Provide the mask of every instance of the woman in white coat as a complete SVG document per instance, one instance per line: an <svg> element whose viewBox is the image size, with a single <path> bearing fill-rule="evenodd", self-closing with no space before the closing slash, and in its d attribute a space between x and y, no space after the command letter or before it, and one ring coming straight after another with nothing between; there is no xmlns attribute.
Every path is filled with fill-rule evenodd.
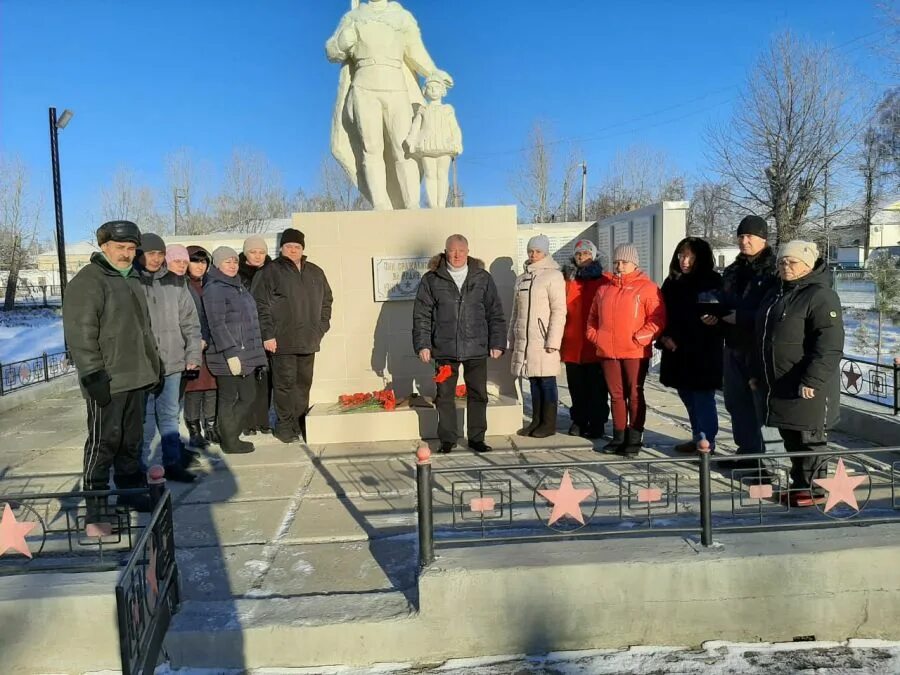
<svg viewBox="0 0 900 675"><path fill-rule="evenodd" d="M555 434L558 404L558 392L556 377L560 371L560 348L565 325L567 307L566 302L565 281L558 265L549 254L549 239L543 234L529 239L527 250L528 260L525 265L525 272L516 279L515 292L509 331L509 338L512 354L512 374L517 377L528 377L530 385L533 411L531 423L516 433L520 435L542 438Z"/></svg>

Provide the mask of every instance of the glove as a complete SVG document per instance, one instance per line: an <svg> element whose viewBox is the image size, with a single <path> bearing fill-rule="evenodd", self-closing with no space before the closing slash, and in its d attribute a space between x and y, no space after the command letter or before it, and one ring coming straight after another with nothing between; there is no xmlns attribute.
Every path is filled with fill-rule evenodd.
<svg viewBox="0 0 900 675"><path fill-rule="evenodd" d="M227 358L227 363L230 371L233 376L240 376L242 368L240 360L237 356Z"/></svg>
<svg viewBox="0 0 900 675"><path fill-rule="evenodd" d="M110 387L110 378L108 374L105 370L100 370L85 376L81 378L81 383L90 398L97 403L100 407L104 407L109 404L111 400Z"/></svg>

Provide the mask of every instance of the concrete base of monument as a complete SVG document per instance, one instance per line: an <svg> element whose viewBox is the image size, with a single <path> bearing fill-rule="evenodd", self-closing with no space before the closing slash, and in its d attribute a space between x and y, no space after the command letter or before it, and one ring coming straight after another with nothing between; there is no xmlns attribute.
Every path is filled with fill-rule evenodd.
<svg viewBox="0 0 900 675"><path fill-rule="evenodd" d="M118 572L79 573L33 573L0 577L0 660L3 674L60 673L80 673L96 671L119 671L121 667L115 589Z"/></svg>
<svg viewBox="0 0 900 675"><path fill-rule="evenodd" d="M437 410L432 407L411 408L402 404L393 411L375 410L341 411L337 404L315 404L307 417L307 442L317 444L346 443L422 439L432 439L437 437ZM514 398L503 396L490 396L487 412L488 430L491 435L513 435L522 425L522 404ZM457 400L458 437L466 439L466 405L464 400Z"/></svg>
<svg viewBox="0 0 900 675"><path fill-rule="evenodd" d="M558 541L438 550L437 560L419 577L417 602L400 592L235 599L229 602L187 603L166 638L173 666L233 668L359 666L393 662L436 664L450 658L649 645L698 645L708 640L789 642L796 639L900 638L900 578L896 567L900 546L896 524L858 528L733 533L717 536L717 546L704 551L695 541L674 536L608 540Z"/></svg>

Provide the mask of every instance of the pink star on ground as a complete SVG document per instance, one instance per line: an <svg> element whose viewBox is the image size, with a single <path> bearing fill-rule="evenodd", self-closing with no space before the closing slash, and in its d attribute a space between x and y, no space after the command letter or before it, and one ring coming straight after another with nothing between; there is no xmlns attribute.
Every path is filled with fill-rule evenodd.
<svg viewBox="0 0 900 675"><path fill-rule="evenodd" d="M570 516L580 523L584 524L580 503L594 492L591 488L576 489L573 485L569 472L565 469L559 488L554 490L538 490L539 494L548 500L553 506L551 515L548 524L552 525L562 517Z"/></svg>
<svg viewBox="0 0 900 675"><path fill-rule="evenodd" d="M847 472L842 458L839 458L833 478L813 479L813 482L828 491L827 501L823 512L827 512L842 502L859 512L859 507L854 492L856 488L867 480L868 476L861 476L851 477Z"/></svg>
<svg viewBox="0 0 900 675"><path fill-rule="evenodd" d="M21 553L29 558L33 558L25 538L36 525L36 523L21 523L17 522L9 504L7 502L4 506L2 519L0 519L0 556L2 556L7 550L11 548Z"/></svg>

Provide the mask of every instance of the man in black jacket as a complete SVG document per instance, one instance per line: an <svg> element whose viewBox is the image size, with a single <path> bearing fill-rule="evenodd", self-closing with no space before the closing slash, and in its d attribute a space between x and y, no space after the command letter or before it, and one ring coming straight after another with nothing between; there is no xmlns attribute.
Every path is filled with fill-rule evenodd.
<svg viewBox="0 0 900 675"><path fill-rule="evenodd" d="M90 263L79 271L69 283L63 306L63 325L67 345L78 372L83 394L87 401L88 436L84 451L83 486L85 490L107 490L109 486L109 470L113 466L116 486L120 489L138 488L145 484L140 466L145 391L159 382L162 375L161 362L151 328L147 305L137 272L132 265L141 236L138 227L130 221L110 221L97 230L97 240L102 252L93 254ZM87 524L100 523L105 520L106 499L87 499ZM145 511L150 511L149 498L140 496L119 496L118 502Z"/></svg>
<svg viewBox="0 0 900 675"><path fill-rule="evenodd" d="M779 445L780 441L777 431L765 427L764 406L765 392L760 389L751 389L750 382L753 377L753 364L757 347L754 338L754 327L757 312L766 293L777 284L775 255L768 242L768 225L764 219L755 215L748 215L738 224L737 237L740 253L732 264L727 267L723 274L722 304L728 312L722 319L725 325L724 374L724 398L726 407L731 417L733 438L737 448L737 454L752 454L764 452L767 445ZM704 323L713 324L717 322L716 317L704 317ZM758 464L739 465L734 468L752 468Z"/></svg>
<svg viewBox="0 0 900 675"><path fill-rule="evenodd" d="M449 376L437 381L438 432L441 443L440 453L450 453L457 441L457 426L455 400L455 390L460 365L464 366L464 376L467 392L467 427L469 447L478 453L492 450L484 441L487 425L487 357L500 358L506 347L506 323L495 283L482 261L469 257L468 242L464 236L456 233L447 239L444 253L434 256L419 286L413 312L413 346L421 361L428 364L433 358L439 370L444 366L449 367Z"/></svg>
<svg viewBox="0 0 900 675"><path fill-rule="evenodd" d="M257 272L252 281L251 290L258 307L260 327L265 350L272 355L273 399L277 419L275 435L281 442L290 443L306 436L305 418L309 408L309 395L312 382L315 353L319 351L322 338L329 329L333 302L332 292L323 270L306 259L304 233L289 227L280 236L280 256Z"/></svg>

